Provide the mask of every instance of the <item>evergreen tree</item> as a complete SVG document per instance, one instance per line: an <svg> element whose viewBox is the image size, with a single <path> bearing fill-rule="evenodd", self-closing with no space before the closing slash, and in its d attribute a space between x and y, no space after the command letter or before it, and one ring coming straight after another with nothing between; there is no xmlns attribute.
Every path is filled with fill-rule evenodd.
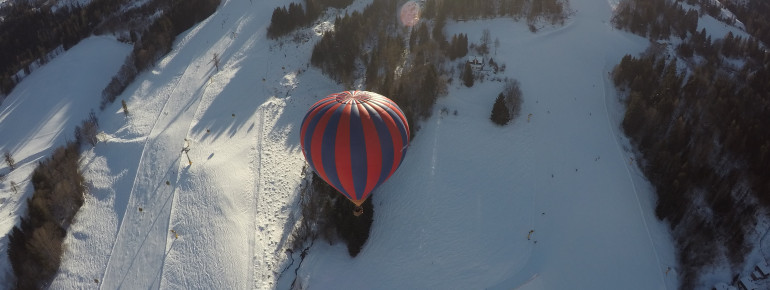
<svg viewBox="0 0 770 290"><path fill-rule="evenodd" d="M122 100L122 105L123 111L126 116L128 116L129 112L127 106L127 102L126 104L125 100Z"/></svg>
<svg viewBox="0 0 770 290"><path fill-rule="evenodd" d="M465 86L468 87L472 87L474 83L474 74L472 68L469 63L466 62L463 72L461 77Z"/></svg>
<svg viewBox="0 0 770 290"><path fill-rule="evenodd" d="M490 119L496 124L502 126L507 124L511 120L511 116L507 107L505 103L505 97L501 92L496 99L492 109Z"/></svg>

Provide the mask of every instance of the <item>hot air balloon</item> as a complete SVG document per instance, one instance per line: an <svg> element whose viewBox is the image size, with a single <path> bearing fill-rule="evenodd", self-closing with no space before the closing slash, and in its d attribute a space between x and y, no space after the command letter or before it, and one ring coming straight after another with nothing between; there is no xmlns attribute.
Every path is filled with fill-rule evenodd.
<svg viewBox="0 0 770 290"><path fill-rule="evenodd" d="M361 206L371 192L390 177L400 165L408 148L410 132L404 113L393 101L379 94L366 91L345 91L329 95L312 105L303 119L300 134L301 147L305 158L316 174L356 205L354 213L359 216L363 211Z"/></svg>

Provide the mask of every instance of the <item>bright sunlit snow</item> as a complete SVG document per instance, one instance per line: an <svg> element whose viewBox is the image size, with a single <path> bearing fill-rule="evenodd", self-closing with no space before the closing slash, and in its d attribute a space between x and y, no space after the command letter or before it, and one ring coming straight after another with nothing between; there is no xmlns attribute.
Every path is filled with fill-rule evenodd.
<svg viewBox="0 0 770 290"><path fill-rule="evenodd" d="M611 0L572 0L573 16L562 26L545 26L536 33L529 32L526 22L504 18L447 24L445 34L467 33L470 42L478 42L484 28L501 44L490 56L507 66L506 71L467 88L455 79L429 119L411 126L420 128L400 169L372 195L375 213L370 238L356 258L350 258L344 245L316 242L296 273L297 284L318 289L671 289L677 288L674 248L666 226L654 218L654 193L638 169L619 125L624 113L607 74L625 53L635 55L647 48L648 40L611 27ZM119 100L98 113L102 141L84 153L81 162L90 191L65 241L67 250L52 288L288 289L294 279L300 253L289 256L286 251L304 162L299 144L299 125L308 107L323 96L346 89L308 65L313 45L323 31L333 30L333 14L300 32L309 41L269 40L265 35L273 8L289 2L225 0L213 16L178 37L174 50L141 76L117 99L126 101L130 113L125 117ZM89 38L30 75L0 107L0 149L11 149L21 167L9 175L28 195L33 189L24 181L40 158L71 136L72 128L99 104L99 94L131 48L110 38ZM525 98L520 116L504 128L489 121L492 103L505 84L490 78L518 78ZM9 232L24 205L3 182L2 229ZM211 62L215 53L222 59L219 72ZM370 1L360 0L349 8L359 10Z"/></svg>

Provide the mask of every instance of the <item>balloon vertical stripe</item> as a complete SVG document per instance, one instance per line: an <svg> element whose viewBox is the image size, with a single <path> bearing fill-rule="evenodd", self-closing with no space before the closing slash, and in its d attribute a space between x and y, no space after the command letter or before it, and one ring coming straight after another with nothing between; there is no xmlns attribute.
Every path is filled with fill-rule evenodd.
<svg viewBox="0 0 770 290"><path fill-rule="evenodd" d="M396 124L396 126L401 134L402 137L401 140L407 140L408 144L409 133L410 135L409 130L407 122L405 117L399 108L395 104L391 102L385 101L383 104L382 108L386 110Z"/></svg>
<svg viewBox="0 0 770 290"><path fill-rule="evenodd" d="M400 165L409 143L409 128L403 113L397 105L389 99L376 93L361 91L346 91L330 95L311 106L302 122L300 133L300 143L303 154L313 170L323 179L357 205L361 205L367 199L368 195L391 176Z"/></svg>
<svg viewBox="0 0 770 290"><path fill-rule="evenodd" d="M352 180L354 184L354 194L351 193L353 200L361 200L363 196L367 181L366 178L368 170L374 170L368 165L367 151L368 149L365 142L365 133L362 126L360 113L356 102L347 107L351 107L351 119L360 120L357 122L350 122L351 132L350 141L350 158L353 164ZM340 140L340 142L344 142L344 140Z"/></svg>
<svg viewBox="0 0 770 290"><path fill-rule="evenodd" d="M387 112L387 110L381 107L377 107L376 110L380 111L380 115L383 119L388 131L388 133L391 137L392 142L391 144L393 152L393 157L391 165L387 173L383 173L389 177L399 167L401 154L400 153L401 149L404 145L402 142L403 138L398 137L403 135L397 126L398 123L395 120L392 115Z"/></svg>
<svg viewBox="0 0 770 290"><path fill-rule="evenodd" d="M362 123L365 134L365 145L367 149L367 154L366 159L368 163L370 170L367 171L365 192L371 192L376 184L380 183L383 164L382 159L383 154L385 153L380 145L380 134L375 125L372 115L368 106L364 104L358 104L359 109L362 119ZM376 114L374 118L380 118Z"/></svg>
<svg viewBox="0 0 770 290"><path fill-rule="evenodd" d="M339 122L345 107L344 105L337 105L335 110L326 113L330 116L328 124L325 128L322 139L321 150L322 161L324 170L327 176L326 181L339 190L344 190L340 181L340 177L336 162L336 136L339 129Z"/></svg>
<svg viewBox="0 0 770 290"><path fill-rule="evenodd" d="M336 126L338 130L335 139L335 159L336 169L340 176L350 176L353 172L352 159L351 155L345 153L350 151L352 147L350 114L351 108L350 106L344 106L340 121L338 126ZM346 192L355 192L355 188L352 180L343 178L340 181L341 188Z"/></svg>
<svg viewBox="0 0 770 290"><path fill-rule="evenodd" d="M332 114L327 114L329 111L334 112L339 105L333 105L335 106L325 108L323 111L324 114L319 115L317 122L313 131L310 141L311 154L310 159L313 167L321 178L328 181L328 177L326 171L323 165L322 143L323 139L324 129L318 129L321 128L326 128L330 118Z"/></svg>

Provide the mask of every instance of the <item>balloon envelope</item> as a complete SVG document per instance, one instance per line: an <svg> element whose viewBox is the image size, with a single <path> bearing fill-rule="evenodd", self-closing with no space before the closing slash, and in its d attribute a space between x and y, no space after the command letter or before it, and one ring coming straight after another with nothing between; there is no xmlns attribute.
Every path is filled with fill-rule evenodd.
<svg viewBox="0 0 770 290"><path fill-rule="evenodd" d="M400 19L402 24L409 27L416 25L419 21L420 17L420 5L413 1L408 1L401 7L400 14Z"/></svg>
<svg viewBox="0 0 770 290"><path fill-rule="evenodd" d="M300 141L304 156L316 174L344 195L355 204L360 206L374 189L390 177L401 164L409 143L409 126L401 109L391 100L381 95L366 91L346 91L330 95L311 106L302 122Z"/></svg>

